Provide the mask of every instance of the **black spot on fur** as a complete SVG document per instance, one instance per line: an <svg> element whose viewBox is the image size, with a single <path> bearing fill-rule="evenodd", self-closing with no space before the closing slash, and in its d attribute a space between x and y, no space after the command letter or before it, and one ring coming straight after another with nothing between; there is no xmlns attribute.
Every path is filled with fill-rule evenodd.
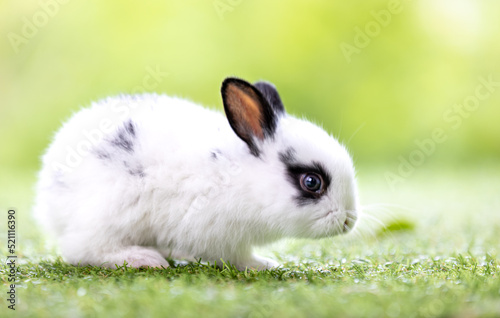
<svg viewBox="0 0 500 318"><path fill-rule="evenodd" d="M67 184L63 181L63 174L60 172L62 171L55 171L52 176L52 182L51 187L68 189L69 188Z"/></svg>
<svg viewBox="0 0 500 318"><path fill-rule="evenodd" d="M135 130L135 126L132 120L130 120L124 124L124 127L127 132L133 137L137 136L136 135Z"/></svg>
<svg viewBox="0 0 500 318"><path fill-rule="evenodd" d="M128 173L133 176L142 177L140 178L145 177L145 175L144 171L140 168L137 168L133 169L128 169Z"/></svg>
<svg viewBox="0 0 500 318"><path fill-rule="evenodd" d="M219 159L219 156L223 153L218 149L214 149L216 150L211 151L211 158L213 158L215 160Z"/></svg>
<svg viewBox="0 0 500 318"><path fill-rule="evenodd" d="M253 143L252 144L248 144L249 149L251 154L256 157L260 157L260 153L261 153L257 146Z"/></svg>
<svg viewBox="0 0 500 318"><path fill-rule="evenodd" d="M103 160L106 165L116 165L121 163L128 174L135 177L145 177L143 166L133 157L135 141L137 134L137 129L136 125L132 120L128 120L119 127L109 140L108 138L106 143L93 151L94 155L99 159ZM113 147L109 147L110 144Z"/></svg>
<svg viewBox="0 0 500 318"><path fill-rule="evenodd" d="M138 177L144 177L145 175L145 173L141 165L132 166L129 162L123 160L123 164L127 171L131 176Z"/></svg>
<svg viewBox="0 0 500 318"><path fill-rule="evenodd" d="M301 175L308 173L315 173L319 175L323 178L325 192L324 190L323 194L327 191L332 179L331 175L329 174L321 163L315 162L311 164L306 165L302 164L296 164L292 162L287 162L286 160L282 160L286 167L288 179L291 184L298 190L298 194L295 198L296 203L301 206L309 204L316 204L323 195L309 192L302 189L300 183ZM279 159L287 159L285 156Z"/></svg>
<svg viewBox="0 0 500 318"><path fill-rule="evenodd" d="M279 157L280 161L286 165L290 164L295 161L295 149L291 148L287 148L284 152L279 153Z"/></svg>
<svg viewBox="0 0 500 318"><path fill-rule="evenodd" d="M103 160L109 160L111 157L111 155L107 152L101 149L98 149L94 150L94 153L97 158Z"/></svg>
<svg viewBox="0 0 500 318"><path fill-rule="evenodd" d="M112 145L129 153L133 153L134 149L134 140L136 136L136 132L135 125L132 120L128 120L130 121L125 122L123 127L118 129L116 135L110 142Z"/></svg>

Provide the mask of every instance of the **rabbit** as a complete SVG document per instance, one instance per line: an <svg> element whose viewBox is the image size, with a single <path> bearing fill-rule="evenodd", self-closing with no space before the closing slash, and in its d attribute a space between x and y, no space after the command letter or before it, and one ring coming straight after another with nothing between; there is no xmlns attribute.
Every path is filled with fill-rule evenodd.
<svg viewBox="0 0 500 318"><path fill-rule="evenodd" d="M127 264L134 267L169 267L166 258L185 257L221 265L221 259L241 270L249 269L264 270L280 266L276 261L253 254L252 249L284 238L324 238L348 232L354 227L358 213L358 196L353 162L346 148L321 128L311 122L288 115L274 84L262 81L251 84L239 78L229 77L222 82L221 93L226 119L221 112L203 107L183 99L150 93L139 95L121 95L96 102L74 114L55 135L53 142L43 156L36 191L34 215L57 239L64 259L74 265L92 265L113 268Z"/></svg>

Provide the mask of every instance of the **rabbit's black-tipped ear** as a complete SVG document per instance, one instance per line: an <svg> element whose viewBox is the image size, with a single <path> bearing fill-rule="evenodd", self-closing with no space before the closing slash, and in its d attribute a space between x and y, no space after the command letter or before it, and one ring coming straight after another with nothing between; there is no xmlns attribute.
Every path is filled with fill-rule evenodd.
<svg viewBox="0 0 500 318"><path fill-rule="evenodd" d="M263 95L276 112L276 114L281 115L285 113L285 109L282 102L278 92L275 86L271 83L263 81L258 81L260 82L255 82L254 85Z"/></svg>
<svg viewBox="0 0 500 318"><path fill-rule="evenodd" d="M226 78L222 84L221 91L225 112L230 125L235 133L247 144L252 154L259 157L260 151L256 142L261 141L267 138L272 138L276 130L278 119L278 115L275 110L264 96L259 89L247 82L237 78Z"/></svg>

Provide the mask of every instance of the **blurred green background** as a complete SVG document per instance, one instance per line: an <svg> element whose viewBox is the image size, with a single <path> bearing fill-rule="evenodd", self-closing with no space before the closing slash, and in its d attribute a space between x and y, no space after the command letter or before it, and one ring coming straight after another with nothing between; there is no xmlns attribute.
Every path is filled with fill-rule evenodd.
<svg viewBox="0 0 500 318"><path fill-rule="evenodd" d="M500 82L500 2L492 0L334 1L272 1L268 0L162 1L1 0L0 5L0 135L1 141L0 172L33 171L39 167L39 158L54 133L71 114L92 101L111 95L144 90L182 96L211 107L221 109L220 84L224 77L234 75L252 81L263 79L273 82L278 88L289 112L323 124L329 132L346 142L358 165L362 167L383 166L396 171L402 155L405 159L418 147L413 141L430 138L434 129L442 129L447 137L446 142L440 143L422 164L450 167L499 161L500 153L500 87L479 88L481 98L475 103L477 87L485 80Z"/></svg>

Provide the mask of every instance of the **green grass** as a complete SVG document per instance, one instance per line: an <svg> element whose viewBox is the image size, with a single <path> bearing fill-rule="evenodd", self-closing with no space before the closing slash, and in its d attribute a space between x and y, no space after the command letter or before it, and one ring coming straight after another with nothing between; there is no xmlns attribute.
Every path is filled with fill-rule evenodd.
<svg viewBox="0 0 500 318"><path fill-rule="evenodd" d="M351 235L317 241L309 240L287 240L259 250L262 255L275 258L283 264L283 268L260 272L252 271L240 272L229 266L219 269L211 265L169 260L172 266L166 269L136 269L124 267L112 270L95 267L75 267L64 263L52 246L46 243L28 213L32 194L29 190L33 180L33 175L14 174L19 178L1 181L0 203L2 207L18 203L19 222L20 260L17 291L19 299L16 316L57 317L127 316L160 317L500 317L500 261L499 256L500 234L500 169L491 167L458 172L421 169L395 192L390 191L383 178L383 171L359 171L361 200L367 205L371 216L361 220L358 230ZM5 268L1 266L3 285L2 295L6 293ZM2 297L0 316L7 312L5 301ZM371 218L379 219L386 225L385 229ZM5 247L1 245L0 250L5 253ZM367 204L378 202L385 205Z"/></svg>

